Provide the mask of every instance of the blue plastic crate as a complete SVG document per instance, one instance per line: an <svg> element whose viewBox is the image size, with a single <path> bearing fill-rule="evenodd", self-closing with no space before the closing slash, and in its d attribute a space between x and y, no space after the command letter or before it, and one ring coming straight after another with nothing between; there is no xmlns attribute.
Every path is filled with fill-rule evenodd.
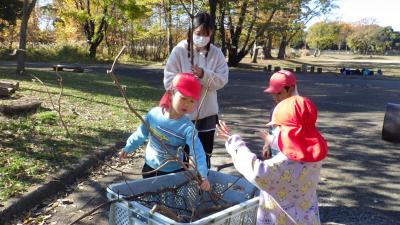
<svg viewBox="0 0 400 225"><path fill-rule="evenodd" d="M177 222L157 212L151 213L150 207L146 207L144 202L149 205L150 202L161 202L166 205L177 215L189 217L187 209L193 207L186 205L188 203L199 204L201 197L198 185L193 180L176 189L177 184L182 184L189 179L183 172L139 180L115 184L111 185L108 191L107 196L109 200L120 198L126 196L158 191L167 188L175 188L176 192L164 192L160 194L148 195L137 201L127 201L123 200L112 204L110 208L109 220L109 224L114 225L140 225L144 224L153 225L167 225L165 224L178 225L190 224L201 225L210 224L217 225L221 224L240 225L249 225L256 224L256 217L259 199L259 193L258 189L244 178L239 178L235 176L214 171L209 171L208 178L212 186L213 192L220 194L224 201L232 206L218 212L191 222ZM200 208L209 208L214 204L209 201L209 203L205 203ZM204 197L208 200L209 195L205 193Z"/></svg>

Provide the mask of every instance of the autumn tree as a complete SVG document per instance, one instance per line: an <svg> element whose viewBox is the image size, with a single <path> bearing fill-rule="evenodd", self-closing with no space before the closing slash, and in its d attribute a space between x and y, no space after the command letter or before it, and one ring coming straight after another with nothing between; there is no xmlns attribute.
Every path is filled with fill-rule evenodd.
<svg viewBox="0 0 400 225"><path fill-rule="evenodd" d="M306 40L308 44L311 48L320 49L331 49L339 43L340 27L337 23L333 22L320 22L312 25L308 30Z"/></svg>
<svg viewBox="0 0 400 225"><path fill-rule="evenodd" d="M141 5L137 4L137 1L131 0L104 0L100 1L96 0L64 0L66 1L57 0L56 4L59 11L61 22L66 22L70 19L72 19L80 25L86 39L89 49L89 55L91 58L95 58L98 47L103 40L107 29L110 24L111 19L117 9L121 11L120 15L122 15L129 19L137 18L139 16L146 10L145 5Z"/></svg>
<svg viewBox="0 0 400 225"><path fill-rule="evenodd" d="M15 25L17 18L21 17L22 11L23 3L22 1L8 0L3 0L1 1L0 2L0 31L5 27L9 26L10 25Z"/></svg>
<svg viewBox="0 0 400 225"><path fill-rule="evenodd" d="M333 0L287 0L286 9L281 12L283 13L280 17L276 17L279 19L278 22L281 35L281 39L279 47L278 56L279 59L285 59L285 54L286 48L293 38L297 35L300 30L304 29L305 25L309 21L313 18L319 15L329 13L332 9L336 7Z"/></svg>
<svg viewBox="0 0 400 225"><path fill-rule="evenodd" d="M25 70L26 49L26 45L27 29L28 22L31 13L36 4L36 0L24 0L23 2L22 15L19 38L19 47L17 51L17 64L16 73L17 75L22 74Z"/></svg>
<svg viewBox="0 0 400 225"><path fill-rule="evenodd" d="M271 4L276 1L259 1L255 0L249 1L236 2L224 0L219 0L219 13L218 26L221 39L221 47L223 52L228 51L228 65L233 67L238 66L239 62L247 55L267 29L268 25L276 10L275 8L278 4ZM265 20L260 20L260 15L265 15ZM227 30L227 35L225 32L225 27Z"/></svg>
<svg viewBox="0 0 400 225"><path fill-rule="evenodd" d="M347 38L353 31L353 29L351 25L347 23L339 22L338 23L338 24L340 28L338 39L338 44L337 42L338 48L338 50L342 50L343 46L347 51L347 41L346 43Z"/></svg>

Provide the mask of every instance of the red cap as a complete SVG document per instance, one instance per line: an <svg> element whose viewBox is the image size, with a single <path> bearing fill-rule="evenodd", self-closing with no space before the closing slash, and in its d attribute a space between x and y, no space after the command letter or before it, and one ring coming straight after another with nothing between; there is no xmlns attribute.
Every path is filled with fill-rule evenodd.
<svg viewBox="0 0 400 225"><path fill-rule="evenodd" d="M184 96L193 98L195 100L199 100L201 93L201 84L198 78L191 73L178 73L173 79L172 83L172 87L178 91ZM171 91L167 90L165 94L163 96L160 101L160 106L168 108L171 104Z"/></svg>
<svg viewBox="0 0 400 225"><path fill-rule="evenodd" d="M284 87L287 86L295 86L296 84L296 78L293 72L285 70L280 70L272 75L269 81L269 87L263 91L266 92L274 94L281 92Z"/></svg>
<svg viewBox="0 0 400 225"><path fill-rule="evenodd" d="M280 125L280 133L278 139L278 145L280 149L289 159L297 161L308 162L316 162L325 158L328 151L327 143L326 142L315 126L317 118L317 110L314 104L309 99L299 96L293 96L280 102L274 110L271 122L273 124Z"/></svg>
<svg viewBox="0 0 400 225"><path fill-rule="evenodd" d="M172 82L172 86L184 96L194 98L192 99L199 100L201 92L201 84L198 78L191 73L178 73L174 78Z"/></svg>

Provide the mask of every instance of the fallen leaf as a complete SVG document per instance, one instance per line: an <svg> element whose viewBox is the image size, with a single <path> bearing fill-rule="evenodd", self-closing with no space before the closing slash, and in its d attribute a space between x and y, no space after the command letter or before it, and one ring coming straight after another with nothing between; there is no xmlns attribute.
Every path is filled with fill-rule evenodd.
<svg viewBox="0 0 400 225"><path fill-rule="evenodd" d="M65 198L66 199L62 199L61 202L64 204L68 204L66 205L72 204L75 202L71 199Z"/></svg>
<svg viewBox="0 0 400 225"><path fill-rule="evenodd" d="M59 206L59 202L56 202L52 203L47 207L45 211L48 212L46 211L50 211L58 207Z"/></svg>
<svg viewBox="0 0 400 225"><path fill-rule="evenodd" d="M44 216L43 219L46 220L52 217L52 215L50 214L48 214Z"/></svg>

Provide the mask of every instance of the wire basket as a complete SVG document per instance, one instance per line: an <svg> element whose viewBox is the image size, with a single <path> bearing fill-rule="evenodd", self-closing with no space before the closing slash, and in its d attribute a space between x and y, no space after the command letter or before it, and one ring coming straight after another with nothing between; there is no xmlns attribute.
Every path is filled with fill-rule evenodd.
<svg viewBox="0 0 400 225"><path fill-rule="evenodd" d="M259 190L249 182L243 178L210 170L208 176L213 191L217 197L202 192L196 182L189 178L189 172L183 172L111 185L108 191L107 196L109 200L120 199L121 200L110 205L109 224L114 225L140 225L144 224L153 225L164 225L168 224L175 225L194 224L198 225L209 224L217 225L221 224L242 225L249 225L256 224L256 217L259 199ZM128 196L135 196L134 201L128 201L121 199ZM163 209L159 211L154 211L154 205Z"/></svg>

